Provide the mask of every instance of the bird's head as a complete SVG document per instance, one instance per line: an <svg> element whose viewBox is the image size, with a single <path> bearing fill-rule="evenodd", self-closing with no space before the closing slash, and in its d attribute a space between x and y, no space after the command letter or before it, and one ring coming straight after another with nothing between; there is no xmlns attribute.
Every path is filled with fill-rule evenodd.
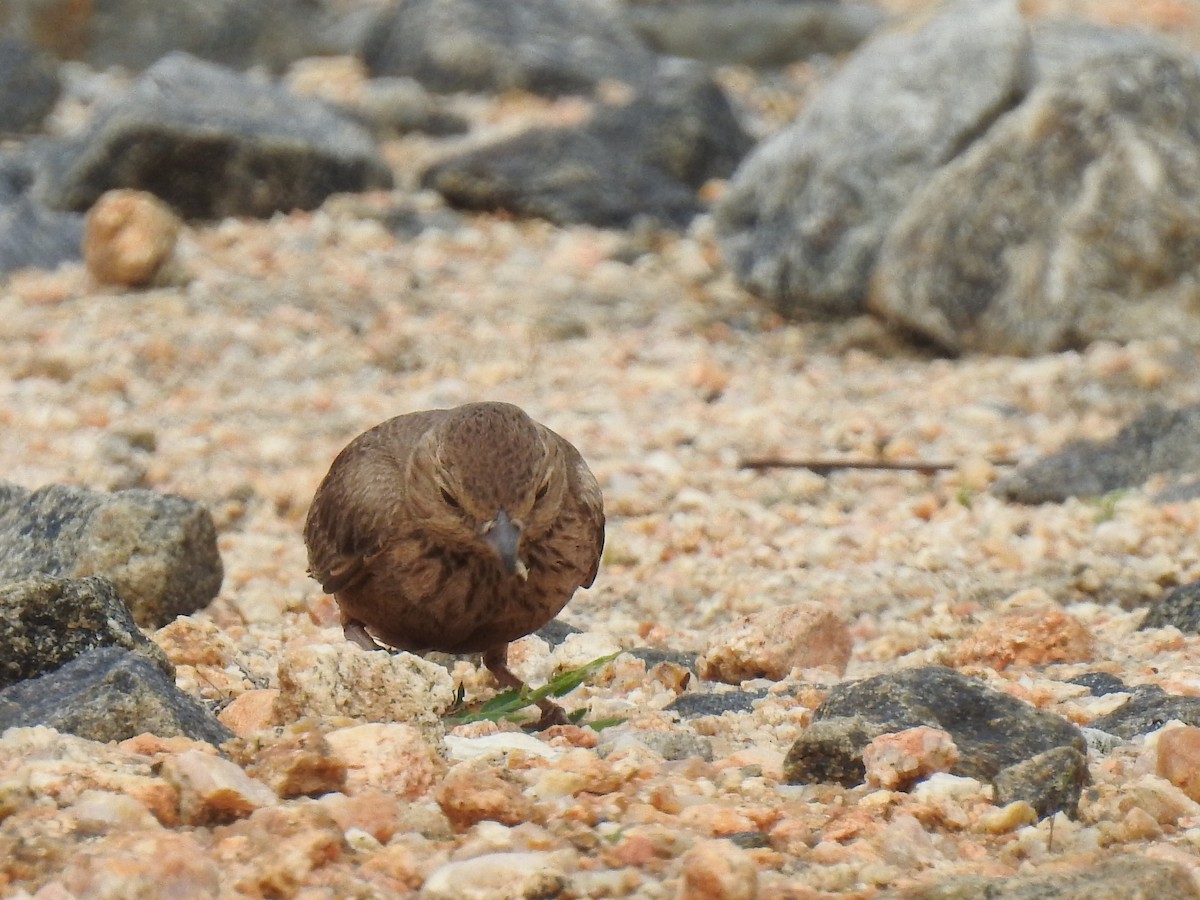
<svg viewBox="0 0 1200 900"><path fill-rule="evenodd" d="M430 434L432 502L428 504L429 525L496 558L508 574L527 579L528 571L523 552L524 543L543 534L555 519L566 491L565 465L556 441L518 407L500 403L467 404L454 410Z"/></svg>

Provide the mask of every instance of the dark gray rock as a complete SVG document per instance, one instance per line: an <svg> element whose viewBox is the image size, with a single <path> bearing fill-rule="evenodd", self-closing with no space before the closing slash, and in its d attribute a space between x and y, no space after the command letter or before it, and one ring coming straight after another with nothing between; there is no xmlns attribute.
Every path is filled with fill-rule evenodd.
<svg viewBox="0 0 1200 900"><path fill-rule="evenodd" d="M640 219L652 219L671 227L684 227L701 208L695 191L706 179L727 175L752 143L738 124L722 91L694 66L686 65L667 71L655 87L626 105L600 105L588 122L573 128L540 128L450 157L429 168L422 176L422 185L439 191L451 204L469 209L506 210L520 215L545 218L557 224L589 224L601 227L625 227Z"/></svg>
<svg viewBox="0 0 1200 900"><path fill-rule="evenodd" d="M821 783L835 783L849 787L861 784L865 778L865 767L862 756L864 749L875 738L888 731L888 727L857 716L842 716L812 723L802 732L789 750L784 762L783 770L785 782L798 784Z"/></svg>
<svg viewBox="0 0 1200 900"><path fill-rule="evenodd" d="M894 732L921 725L937 727L951 734L961 754L951 773L989 781L1003 769L1057 747L1072 747L1081 752L1087 748L1080 730L1061 717L994 690L979 681L942 667L928 667L901 671L836 686L815 713L809 731L824 723L841 719L831 734L841 731L849 737L821 745L827 758L818 758L813 751L792 749L788 758L804 753L806 761L794 773L827 771L844 773L861 772L861 752L876 727L879 733ZM802 734L796 745L806 740Z"/></svg>
<svg viewBox="0 0 1200 900"><path fill-rule="evenodd" d="M1200 697L1182 696L1168 694L1155 687L1146 688L1140 687L1134 690L1133 695L1126 703L1112 712L1090 722L1091 727L1126 739L1156 731L1172 720L1178 720L1189 725L1200 726Z"/></svg>
<svg viewBox="0 0 1200 900"><path fill-rule="evenodd" d="M98 574L110 580L140 626L157 627L206 606L217 594L224 576L213 521L207 509L192 501L147 490L131 490L102 495L76 486L52 485L31 492L12 484L0 482L0 580L22 580L41 573L69 579Z"/></svg>
<svg viewBox="0 0 1200 900"><path fill-rule="evenodd" d="M35 43L59 58L80 60L97 69L119 66L134 71L144 69L172 51L183 51L230 67L264 66L278 72L300 57L351 51L356 44L342 40L342 14L327 0L190 0L186 3L173 3L160 0L110 0L82 3L71 0L6 0L0 7L0 22L5 32Z"/></svg>
<svg viewBox="0 0 1200 900"><path fill-rule="evenodd" d="M535 632L538 637L544 640L552 647L556 647L563 643L570 635L583 633L581 630L561 620L554 619L548 622Z"/></svg>
<svg viewBox="0 0 1200 900"><path fill-rule="evenodd" d="M760 67L780 66L818 54L837 55L853 49L885 21L886 15L878 8L862 3L846 3L817 0L813 2L764 2L760 0L741 0L737 2L675 2L626 5L625 17L645 43L659 53L703 60L715 64L736 64Z"/></svg>
<svg viewBox="0 0 1200 900"><path fill-rule="evenodd" d="M1026 85L1028 54L1026 30L1015 2L1008 0L963 0L918 31L881 34L862 45L838 73L818 91L794 124L762 144L742 163L714 214L718 240L725 258L742 285L770 300L785 315L812 313L851 315L864 311L868 284L884 239L911 195L1021 97Z"/></svg>
<svg viewBox="0 0 1200 900"><path fill-rule="evenodd" d="M112 646L90 651L54 671L0 690L0 729L41 725L99 742L120 741L148 731L164 737L184 736L218 745L234 736L206 708L176 687L173 680L142 655Z"/></svg>
<svg viewBox="0 0 1200 900"><path fill-rule="evenodd" d="M0 688L53 671L76 657L100 647L115 646L141 654L170 677L174 678L174 669L161 649L140 632L128 608L107 579L97 576L75 579L36 576L27 580L0 585Z"/></svg>
<svg viewBox="0 0 1200 900"><path fill-rule="evenodd" d="M361 54L373 75L411 76L435 91L500 91L520 89L547 95L590 93L602 79L634 83L647 79L654 70L655 58L610 5L599 0L407 0L393 5L377 23Z"/></svg>
<svg viewBox="0 0 1200 900"><path fill-rule="evenodd" d="M1169 627L1175 627L1186 633L1200 633L1200 580L1175 587L1153 603L1140 625L1141 629Z"/></svg>
<svg viewBox="0 0 1200 900"><path fill-rule="evenodd" d="M172 205L181 215L198 220L235 216L268 216L278 211L315 208L331 194L391 187L391 174L366 130L320 101L304 97L177 52L163 59L143 73L126 96L98 112L91 126L81 136L61 147L42 168L35 190L46 203L56 209L85 210L106 190L122 187L148 190Z"/></svg>
<svg viewBox="0 0 1200 900"><path fill-rule="evenodd" d="M12 133L36 130L53 108L60 94L61 86L56 62L24 41L9 37L0 37L0 132Z"/></svg>
<svg viewBox="0 0 1200 900"><path fill-rule="evenodd" d="M666 711L678 713L683 719L695 718L702 716L718 716L727 712L740 713L753 712L753 702L766 697L766 691L734 691L703 693L695 692L682 694L666 707Z"/></svg>
<svg viewBox="0 0 1200 900"><path fill-rule="evenodd" d="M28 196L20 196L5 202L0 202L0 278L18 270L27 268L53 270L63 263L81 260L85 216L81 213L52 210Z"/></svg>
<svg viewBox="0 0 1200 900"><path fill-rule="evenodd" d="M993 780L996 804L1000 806L1017 801L1024 801L1030 804L1041 819L1061 811L1071 817L1075 817L1083 788L1089 781L1086 754L1073 747L1063 746L1044 751L1027 760L1008 766L997 773Z"/></svg>
<svg viewBox="0 0 1200 900"><path fill-rule="evenodd" d="M1139 486L1153 475L1160 473L1200 473L1200 405L1171 410L1152 405L1109 441L1076 441L1055 454L1023 465L993 485L992 492L1007 501L1030 504L1061 502L1070 497L1097 497L1119 489Z"/></svg>
<svg viewBox="0 0 1200 900"><path fill-rule="evenodd" d="M1033 354L1080 346L1099 339L1126 340L1172 334L1194 343L1200 340L1200 318L1195 309L1195 273L1200 263L1200 65L1193 56L1166 50L1100 58L1038 85L1018 108L919 189L886 238L872 285L870 306L885 318L952 351Z"/></svg>
<svg viewBox="0 0 1200 900"><path fill-rule="evenodd" d="M1112 693L1127 692L1131 690L1121 679L1111 673L1101 672L1092 672L1083 674L1069 680L1071 683L1083 686L1089 689L1093 696L1102 696Z"/></svg>
<svg viewBox="0 0 1200 900"><path fill-rule="evenodd" d="M1094 864L1072 871L987 878L978 876L956 876L931 885L880 894L881 900L1168 900L1185 900L1200 897L1200 891L1186 868L1179 864L1130 854L1108 855Z"/></svg>

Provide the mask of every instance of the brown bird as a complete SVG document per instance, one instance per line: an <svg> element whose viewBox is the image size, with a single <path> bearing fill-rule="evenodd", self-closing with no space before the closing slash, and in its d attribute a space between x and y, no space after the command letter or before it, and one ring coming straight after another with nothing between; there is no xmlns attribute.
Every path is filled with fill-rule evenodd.
<svg viewBox="0 0 1200 900"><path fill-rule="evenodd" d="M338 601L345 636L367 649L383 649L376 641L410 652L483 653L484 664L504 688L525 687L507 665L507 644L534 631L556 616L580 586L589 587L595 578L604 541L604 516L600 486L574 446L511 403L481 402L396 416L356 437L335 459L315 495L304 527L310 574ZM563 709L544 699L538 728L567 722Z"/></svg>

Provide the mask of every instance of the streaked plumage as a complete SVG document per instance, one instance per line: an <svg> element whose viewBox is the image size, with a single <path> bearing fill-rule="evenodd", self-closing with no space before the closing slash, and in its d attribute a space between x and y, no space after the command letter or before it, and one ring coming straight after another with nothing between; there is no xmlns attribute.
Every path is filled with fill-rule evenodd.
<svg viewBox="0 0 1200 900"><path fill-rule="evenodd" d="M578 588L593 584L604 542L604 513L599 485L575 447L507 402L482 402L450 409L416 412L391 419L358 436L338 455L315 495L305 527L310 573L338 601L346 636L366 647L377 647L375 640L409 651L482 652L486 666L506 688L522 685L507 667L507 643L532 632L556 616ZM542 725L564 719L560 708L545 702Z"/></svg>

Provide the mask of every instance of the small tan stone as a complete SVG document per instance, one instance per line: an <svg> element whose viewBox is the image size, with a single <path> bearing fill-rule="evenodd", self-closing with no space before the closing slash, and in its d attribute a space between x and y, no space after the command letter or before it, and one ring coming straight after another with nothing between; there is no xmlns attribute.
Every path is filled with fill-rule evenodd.
<svg viewBox="0 0 1200 900"><path fill-rule="evenodd" d="M284 731L280 740L270 744L256 754L247 767L248 773L266 784L280 797L315 796L333 791L340 791L345 786L347 773L346 762L334 753L333 748L321 733L315 729Z"/></svg>
<svg viewBox="0 0 1200 900"><path fill-rule="evenodd" d="M172 664L179 665L223 667L233 662L236 656L236 647L227 635L212 622L188 616L178 616L175 620L160 628L152 636L154 641L167 655Z"/></svg>
<svg viewBox="0 0 1200 900"><path fill-rule="evenodd" d="M289 804L259 809L246 818L229 825L213 828L214 855L227 864L222 873L223 894L239 897L292 897L313 871L341 858L346 846L343 831L325 808L315 801L300 800Z"/></svg>
<svg viewBox="0 0 1200 900"><path fill-rule="evenodd" d="M1038 666L1056 663L1088 662L1095 657L1095 641L1086 626L1073 616L1057 608L1047 607L1038 609L1020 609L997 616L979 627L974 634L960 643L954 655L954 666L983 665L999 671L1011 665Z"/></svg>
<svg viewBox="0 0 1200 900"><path fill-rule="evenodd" d="M218 714L218 719L227 727L240 737L247 737L257 732L272 727L276 724L275 711L280 691L273 689L255 689L243 693L236 698Z"/></svg>
<svg viewBox="0 0 1200 900"><path fill-rule="evenodd" d="M1192 800L1200 801L1200 728L1193 726L1166 728L1158 736L1156 750L1156 772L1181 790Z"/></svg>
<svg viewBox="0 0 1200 900"><path fill-rule="evenodd" d="M125 900L129 898L176 897L215 897L219 895L221 880L220 866L207 853L195 834L160 829L153 831L133 831L118 833L77 844L59 878L69 897L93 900Z"/></svg>
<svg viewBox="0 0 1200 900"><path fill-rule="evenodd" d="M443 730L441 717L454 701L454 687L449 675L443 667L412 654L368 651L342 639L340 633L333 643L292 644L285 648L278 670L280 693L274 713L277 721L287 722L306 716L345 716L377 723L403 722L419 726L428 734L440 737Z"/></svg>
<svg viewBox="0 0 1200 900"><path fill-rule="evenodd" d="M194 750L189 750L165 760L162 767L162 776L179 790L181 819L188 824L199 825L226 822L245 816L257 809L277 803L277 798L273 791L261 782L253 779L234 763L221 757Z"/></svg>
<svg viewBox="0 0 1200 900"><path fill-rule="evenodd" d="M754 678L784 679L795 668L827 667L840 674L844 673L852 652L852 639L846 623L823 604L814 601L774 608L740 618L713 632L698 663L701 678L735 684Z"/></svg>
<svg viewBox="0 0 1200 900"><path fill-rule="evenodd" d="M395 723L374 723L333 730L325 736L334 753L347 766L344 792L352 795L364 790L378 790L393 793L408 799L417 799L433 786L444 766L418 729L410 725Z"/></svg>
<svg viewBox="0 0 1200 900"><path fill-rule="evenodd" d="M892 790L906 790L917 782L936 772L948 772L958 760L959 752L951 736L945 731L927 726L918 726L894 733L880 735L870 742L863 752L867 784Z"/></svg>
<svg viewBox="0 0 1200 900"><path fill-rule="evenodd" d="M401 812L401 801L393 795L378 791L365 791L352 797L341 793L329 793L319 798L321 805L328 811L344 832L357 828L369 834L382 844L386 844L397 833Z"/></svg>
<svg viewBox="0 0 1200 900"><path fill-rule="evenodd" d="M141 830L152 831L162 826L145 805L132 796L108 791L89 790L84 792L67 810L74 818L76 831L81 834L101 834L116 830L127 831Z"/></svg>
<svg viewBox="0 0 1200 900"><path fill-rule="evenodd" d="M477 767L469 763L461 763L451 768L435 792L435 799L456 829L464 831L482 820L491 820L507 825L514 825L533 819L535 812L535 805L522 791L521 786L506 779L490 768Z"/></svg>
<svg viewBox="0 0 1200 900"><path fill-rule="evenodd" d="M192 739L182 735L161 736L148 732L144 732L116 744L122 749L138 755L159 758L194 750L214 756L218 751L209 743Z"/></svg>
<svg viewBox="0 0 1200 900"><path fill-rule="evenodd" d="M727 840L706 840L695 845L684 856L682 862L682 877L678 894L679 900L754 900L758 892L758 878L757 869L750 855Z"/></svg>
<svg viewBox="0 0 1200 900"><path fill-rule="evenodd" d="M1038 817L1036 810L1027 801L1019 800L987 811L980 816L979 823L981 830L990 834L1003 834L1011 832L1028 825L1036 824Z"/></svg>
<svg viewBox="0 0 1200 900"><path fill-rule="evenodd" d="M83 251L88 271L99 283L133 287L149 284L172 254L183 224L178 216L164 203L148 192L124 189L107 191L90 209L86 218Z"/></svg>
<svg viewBox="0 0 1200 900"><path fill-rule="evenodd" d="M152 759L120 747L101 744L40 726L25 728L11 728L0 734L0 808L7 814L48 800L60 807L71 805L88 791L97 790L129 795L148 809L161 824L171 826L178 822L179 795L176 788L152 772Z"/></svg>
<svg viewBox="0 0 1200 900"><path fill-rule="evenodd" d="M447 863L433 872L425 882L418 895L423 900L506 900L516 898L558 897L568 885L565 854L560 852L509 852L487 854L464 860Z"/></svg>

